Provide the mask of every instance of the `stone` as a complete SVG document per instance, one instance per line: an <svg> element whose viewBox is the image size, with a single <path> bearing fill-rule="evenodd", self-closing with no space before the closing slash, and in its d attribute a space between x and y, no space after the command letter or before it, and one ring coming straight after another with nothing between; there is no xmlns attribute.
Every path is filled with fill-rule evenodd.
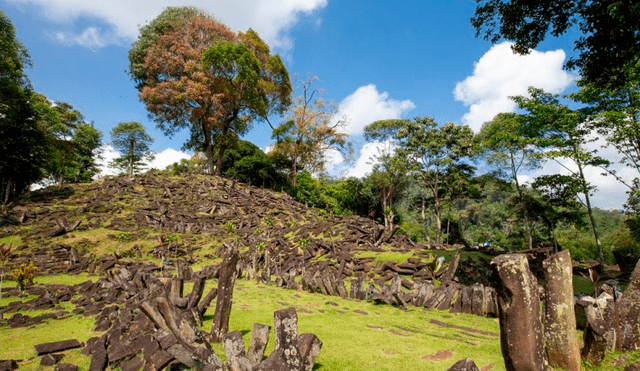
<svg viewBox="0 0 640 371"><path fill-rule="evenodd" d="M469 358L465 358L465 359L460 360L447 370L448 371L480 371L473 360L473 359Z"/></svg>
<svg viewBox="0 0 640 371"><path fill-rule="evenodd" d="M54 371L78 371L78 366L73 364L65 363L60 363L55 367Z"/></svg>
<svg viewBox="0 0 640 371"><path fill-rule="evenodd" d="M228 332L229 321L232 305L233 288L235 283L238 259L238 251L233 247L229 252L225 254L223 261L221 265L219 282L218 286L216 307L214 315L214 319L211 331L211 336L214 341L218 342L222 340L222 335Z"/></svg>
<svg viewBox="0 0 640 371"><path fill-rule="evenodd" d="M251 371L252 366L248 358L246 357L245 352L244 343L242 337L242 333L239 331L235 331L223 335L222 341L223 343L224 351L230 371Z"/></svg>
<svg viewBox="0 0 640 371"><path fill-rule="evenodd" d="M578 340L574 304L572 263L569 250L564 250L545 259L542 264L546 286L545 299L544 335L549 365L572 371L579 371L581 366L580 349Z"/></svg>
<svg viewBox="0 0 640 371"><path fill-rule="evenodd" d="M547 369L544 348L540 309L540 301L537 280L530 270L526 256L522 254L505 254L492 259L490 265L499 278L500 282L497 289L498 296L499 316L501 339L501 348L507 371L523 370L534 371L543 371Z"/></svg>
<svg viewBox="0 0 640 371"><path fill-rule="evenodd" d="M296 342L297 336L297 324L298 320L296 310L293 308L282 309L274 312L275 349L285 349Z"/></svg>
<svg viewBox="0 0 640 371"><path fill-rule="evenodd" d="M61 352L66 350L78 348L82 347L82 345L79 341L75 339L59 341L58 342L44 343L35 345L35 350L38 356L45 355L45 354Z"/></svg>
<svg viewBox="0 0 640 371"><path fill-rule="evenodd" d="M640 371L640 362L635 362L637 363L630 364L625 366L624 371Z"/></svg>
<svg viewBox="0 0 640 371"><path fill-rule="evenodd" d="M269 338L269 335L271 328L270 326L257 323L255 323L253 327L251 342L249 349L247 353L248 360L252 367L256 365L261 361L267 346Z"/></svg>
<svg viewBox="0 0 640 371"><path fill-rule="evenodd" d="M589 361L593 365L598 365L604 358L607 352L611 352L615 349L616 337L615 314L615 309L612 297L606 293L602 293L601 295L585 308L586 326L584 333L584 346L582 350L582 358Z"/></svg>
<svg viewBox="0 0 640 371"><path fill-rule="evenodd" d="M121 371L139 371L144 365L144 360L138 357L133 357L132 359L125 363L121 366Z"/></svg>
<svg viewBox="0 0 640 371"><path fill-rule="evenodd" d="M315 359L316 359L321 349L323 344L315 334L305 333L298 336L297 346L299 350L302 361L302 371L311 371L315 363Z"/></svg>
<svg viewBox="0 0 640 371"><path fill-rule="evenodd" d="M156 370L161 371L175 358L165 350L158 350L150 357L151 359L151 363L155 366Z"/></svg>
<svg viewBox="0 0 640 371"><path fill-rule="evenodd" d="M11 371L15 370L19 368L18 362L15 360L0 360L0 371Z"/></svg>
<svg viewBox="0 0 640 371"><path fill-rule="evenodd" d="M41 359L40 365L43 366L52 366L58 363L64 358L64 354L46 354L48 355L44 355Z"/></svg>
<svg viewBox="0 0 640 371"><path fill-rule="evenodd" d="M622 352L633 351L640 349L640 260L634 269L630 279L629 284L619 300L617 304L617 308L619 323L619 328L620 332L619 337L620 342L617 346Z"/></svg>
<svg viewBox="0 0 640 371"><path fill-rule="evenodd" d="M92 355L89 371L104 371L107 366L107 351L103 346L102 348L98 347L93 350Z"/></svg>

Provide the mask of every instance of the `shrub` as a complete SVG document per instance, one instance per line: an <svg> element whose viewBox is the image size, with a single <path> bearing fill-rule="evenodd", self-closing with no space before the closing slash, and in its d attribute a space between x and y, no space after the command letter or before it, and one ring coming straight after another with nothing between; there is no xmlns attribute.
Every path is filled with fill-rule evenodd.
<svg viewBox="0 0 640 371"><path fill-rule="evenodd" d="M18 284L20 291L24 290L26 284L32 284L34 278L37 271L37 267L35 267L32 263L26 264L28 263L21 263L18 267L14 268L13 273L13 278Z"/></svg>

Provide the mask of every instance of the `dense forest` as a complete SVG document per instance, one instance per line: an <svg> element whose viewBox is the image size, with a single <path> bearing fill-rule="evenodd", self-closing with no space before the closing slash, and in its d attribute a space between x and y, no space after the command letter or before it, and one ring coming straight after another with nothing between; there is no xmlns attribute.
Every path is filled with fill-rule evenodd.
<svg viewBox="0 0 640 371"><path fill-rule="evenodd" d="M191 135L183 147L197 154L162 171L177 176L187 173L206 173L230 177L246 183L289 193L297 200L329 214L355 214L379 220L388 231L433 244L491 245L512 251L543 246L570 250L574 258L614 262L614 250L626 257L640 252L640 73L637 44L617 41L637 38L638 8L598 13L599 1L577 12L567 0L554 9L565 23L580 20L583 33L594 36L576 45L582 54L567 65L582 73L578 92L560 97L532 86L527 96L512 97L518 107L517 113L501 113L475 133L469 127L452 123L438 123L429 117L375 121L365 127L365 139L388 144L372 159L373 169L365 178L328 177L326 151L337 151L347 157L354 151L348 136L341 130L346 120L336 118L336 108L321 97L314 78L292 80L283 62L253 30L237 33L199 9L188 7L168 8L140 30L140 35L129 51L130 75L151 118L167 136L186 129ZM104 136L69 103L52 101L35 91L24 71L31 63L28 51L17 38L12 22L0 12L0 182L4 210L35 184L58 184L94 181ZM504 38L516 41L515 52L526 53L544 38L544 33L516 32L554 27L554 35L564 33L568 26L559 21L551 25L548 17L534 18L537 28L516 21L536 14L538 7L525 8L533 14L518 14L518 1L506 8L489 1L478 9L472 23L479 34L494 41ZM145 170L144 164L151 158L151 138L139 122L120 123L110 132L113 145L122 155L110 165L128 175ZM590 198L595 190L584 169L595 166L628 186L628 201L624 210L608 211L593 207ZM601 136L639 176L631 181L618 177L592 143ZM274 144L268 154L242 138L255 122L271 125ZM521 177L549 162L558 162L567 170L561 174L544 175L524 184ZM613 36L597 18L625 14L621 35ZM610 47L625 58L601 58L611 52Z"/></svg>

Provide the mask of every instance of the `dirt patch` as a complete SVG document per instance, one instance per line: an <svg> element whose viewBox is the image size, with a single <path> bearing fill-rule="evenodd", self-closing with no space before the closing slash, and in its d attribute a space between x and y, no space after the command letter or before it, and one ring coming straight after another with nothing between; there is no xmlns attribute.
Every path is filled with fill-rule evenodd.
<svg viewBox="0 0 640 371"><path fill-rule="evenodd" d="M357 309L352 312L363 315L368 315L368 313L364 311Z"/></svg>
<svg viewBox="0 0 640 371"><path fill-rule="evenodd" d="M411 329L406 328L401 326L395 326L399 329L406 332L418 333L419 331Z"/></svg>
<svg viewBox="0 0 640 371"><path fill-rule="evenodd" d="M495 365L492 363L490 364L489 364L481 368L481 371L489 371L493 369Z"/></svg>
<svg viewBox="0 0 640 371"><path fill-rule="evenodd" d="M389 332L395 335L402 336L408 336L407 334L403 333L393 330L389 330Z"/></svg>
<svg viewBox="0 0 640 371"><path fill-rule="evenodd" d="M477 334L479 334L492 337L498 337L501 335L498 333L494 333L480 330L468 327L459 326L450 324L433 319L432 318L429 322L432 324L443 327L448 328L453 328Z"/></svg>
<svg viewBox="0 0 640 371"><path fill-rule="evenodd" d="M397 353L392 351L391 351L383 350L383 353L386 355L393 355Z"/></svg>
<svg viewBox="0 0 640 371"><path fill-rule="evenodd" d="M304 309L305 308L301 308L297 309L298 314L299 313L311 314L314 312Z"/></svg>
<svg viewBox="0 0 640 371"><path fill-rule="evenodd" d="M367 325L367 328L378 330L382 330L383 328L384 327L372 325Z"/></svg>
<svg viewBox="0 0 640 371"><path fill-rule="evenodd" d="M453 356L453 350L449 349L445 350L441 350L431 354L424 356L421 357L422 359L427 360L434 361L436 362L445 360Z"/></svg>

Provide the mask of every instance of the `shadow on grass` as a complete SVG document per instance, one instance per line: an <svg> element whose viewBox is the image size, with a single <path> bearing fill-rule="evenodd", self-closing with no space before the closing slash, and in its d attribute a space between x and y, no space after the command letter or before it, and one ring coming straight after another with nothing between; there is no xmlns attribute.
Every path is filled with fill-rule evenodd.
<svg viewBox="0 0 640 371"><path fill-rule="evenodd" d="M30 202L51 202L58 199L67 199L75 193L74 189L70 187L63 187L55 186L30 192L23 196L23 200Z"/></svg>

